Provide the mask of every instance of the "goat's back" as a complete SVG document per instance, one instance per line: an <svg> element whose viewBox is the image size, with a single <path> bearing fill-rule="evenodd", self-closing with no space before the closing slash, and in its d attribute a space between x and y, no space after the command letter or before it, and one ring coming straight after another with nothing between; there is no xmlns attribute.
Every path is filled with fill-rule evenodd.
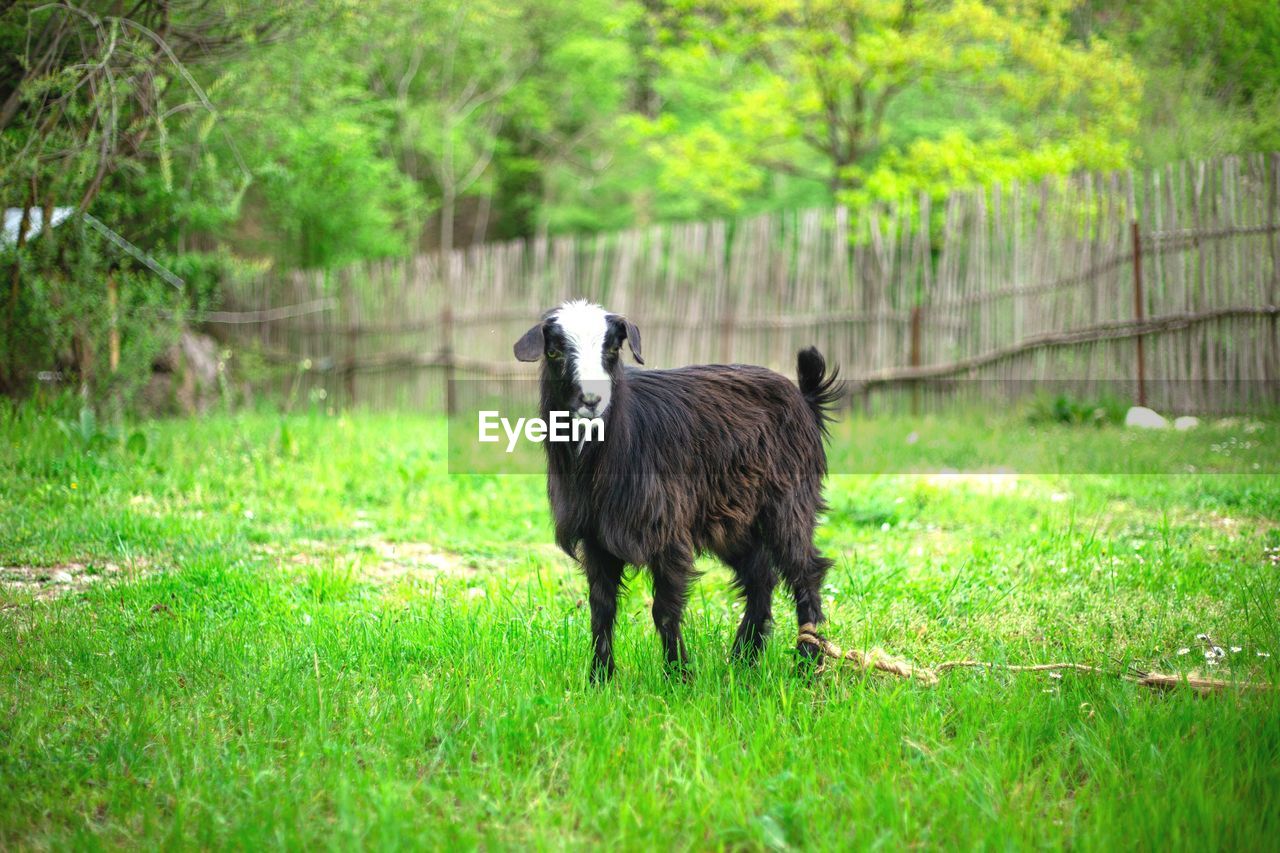
<svg viewBox="0 0 1280 853"><path fill-rule="evenodd" d="M626 370L626 400L616 414L627 422L606 429L604 470L609 472L607 480L596 479L595 509L612 522L597 532L630 562L642 562L667 546L729 554L744 547L761 515L812 520L821 507L821 481L826 471L822 429L798 387L788 379L763 367L747 365L703 365L667 370ZM623 444L611 446L610 434L623 436Z"/></svg>

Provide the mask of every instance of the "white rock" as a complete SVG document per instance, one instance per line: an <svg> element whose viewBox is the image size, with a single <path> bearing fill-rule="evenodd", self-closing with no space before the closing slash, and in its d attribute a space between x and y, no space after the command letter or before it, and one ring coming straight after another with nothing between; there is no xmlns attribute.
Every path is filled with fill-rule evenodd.
<svg viewBox="0 0 1280 853"><path fill-rule="evenodd" d="M1174 420L1173 425L1176 430L1185 431L1197 428L1200 424L1200 420L1194 416L1181 416Z"/></svg>
<svg viewBox="0 0 1280 853"><path fill-rule="evenodd" d="M1133 428L1158 429L1169 428L1169 421L1153 410L1146 407L1134 406L1127 411L1125 419L1125 426Z"/></svg>
<svg viewBox="0 0 1280 853"><path fill-rule="evenodd" d="M51 578L52 582L58 584L69 584L73 582L73 577L68 571L56 571Z"/></svg>

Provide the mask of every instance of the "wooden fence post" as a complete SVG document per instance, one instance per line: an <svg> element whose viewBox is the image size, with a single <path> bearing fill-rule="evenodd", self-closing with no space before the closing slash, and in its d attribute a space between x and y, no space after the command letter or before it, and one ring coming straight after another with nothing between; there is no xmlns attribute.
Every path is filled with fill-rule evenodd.
<svg viewBox="0 0 1280 853"><path fill-rule="evenodd" d="M733 362L733 349L732 342L736 324L735 319L733 305L729 299L726 304L720 330L720 350L719 359L721 363L727 364Z"/></svg>
<svg viewBox="0 0 1280 853"><path fill-rule="evenodd" d="M121 343L119 323L119 287L115 272L110 271L107 278L107 291L109 315L108 340L108 359L110 378L112 418L118 426L123 414L123 406L122 391L117 382L121 351Z"/></svg>
<svg viewBox="0 0 1280 853"><path fill-rule="evenodd" d="M443 297L440 321L441 329L441 343L439 360L443 368L445 387L446 415L453 418L457 411L456 391L454 386L455 372L455 360L453 344L453 320L452 305L453 287L452 252L441 251L440 256L443 267Z"/></svg>
<svg viewBox="0 0 1280 853"><path fill-rule="evenodd" d="M910 367L914 369L921 367L921 304L916 304L912 309L910 317ZM919 415L921 391L919 382L912 382L912 415Z"/></svg>
<svg viewBox="0 0 1280 853"><path fill-rule="evenodd" d="M1136 323L1143 323L1145 314L1143 293L1142 252L1139 222L1135 218L1131 223L1133 251L1134 307ZM1146 378L1144 337L1141 333L1135 336L1136 346L1138 397L1138 405L1146 407L1147 403L1145 382Z"/></svg>
<svg viewBox="0 0 1280 853"><path fill-rule="evenodd" d="M341 298L340 303L342 318L342 329L344 340L343 378L347 407L354 408L356 401L355 377L357 364L356 343L358 332L355 307L355 298L349 270L345 269L339 273Z"/></svg>
<svg viewBox="0 0 1280 853"><path fill-rule="evenodd" d="M110 373L114 376L118 371L120 360L120 335L118 317L118 284L114 272L108 274L107 283L107 290L109 313L109 365Z"/></svg>

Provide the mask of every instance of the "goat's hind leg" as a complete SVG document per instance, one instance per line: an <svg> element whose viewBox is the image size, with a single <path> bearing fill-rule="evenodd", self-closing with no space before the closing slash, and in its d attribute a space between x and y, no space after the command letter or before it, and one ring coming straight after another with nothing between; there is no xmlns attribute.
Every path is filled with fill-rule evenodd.
<svg viewBox="0 0 1280 853"><path fill-rule="evenodd" d="M693 573L692 558L685 555L668 554L650 564L653 580L653 619L662 644L665 660L669 671L677 672L687 680L691 677L690 659L682 636L681 625L688 594L688 589Z"/></svg>
<svg viewBox="0 0 1280 853"><path fill-rule="evenodd" d="M822 611L821 590L828 569L833 565L833 561L822 556L812 542L812 531L805 531L803 536L793 536L788 540L774 541L775 556L783 579L791 592L795 603L798 627L806 625L818 626L825 618ZM804 661L816 662L821 656L821 650L811 644L797 641L797 652Z"/></svg>
<svg viewBox="0 0 1280 853"><path fill-rule="evenodd" d="M587 540L583 545L583 568L588 580L593 654L589 677L590 683L598 683L611 679L615 671L615 662L613 648L613 634L617 608L617 599L622 583L624 562L593 542Z"/></svg>
<svg viewBox="0 0 1280 853"><path fill-rule="evenodd" d="M726 561L734 571L736 584L743 592L745 603L744 613L736 633L731 652L733 659L753 664L757 659L772 625L772 596L777 583L777 576L763 548L753 544L747 551Z"/></svg>

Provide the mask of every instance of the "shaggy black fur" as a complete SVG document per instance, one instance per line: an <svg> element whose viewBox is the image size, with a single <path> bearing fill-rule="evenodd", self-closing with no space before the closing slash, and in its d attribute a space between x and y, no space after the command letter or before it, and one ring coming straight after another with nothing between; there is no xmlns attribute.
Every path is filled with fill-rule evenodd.
<svg viewBox="0 0 1280 853"><path fill-rule="evenodd" d="M696 554L712 551L733 569L745 599L745 611L733 644L734 656L754 662L771 627L772 593L780 576L795 600L797 624L822 622L820 588L831 561L821 556L812 541L817 514L824 509L821 488L826 469L824 442L829 411L838 398L835 371L828 377L824 359L815 347L798 354L799 387L774 371L751 365L703 365L670 370L639 370L621 365L617 352L624 339L640 360L639 331L624 318L610 314L604 362L612 380L612 399L604 414L604 441L581 445L547 442L548 490L559 547L580 562L588 580L593 642L592 681L614 674L613 629L625 564L647 567L653 578L653 616L668 664L684 670L689 660L680 629ZM549 314L516 344L516 356L527 362L542 357L541 409L544 419L552 411L572 410L582 395L559 356L564 337ZM797 651L811 658L817 649L802 643Z"/></svg>

